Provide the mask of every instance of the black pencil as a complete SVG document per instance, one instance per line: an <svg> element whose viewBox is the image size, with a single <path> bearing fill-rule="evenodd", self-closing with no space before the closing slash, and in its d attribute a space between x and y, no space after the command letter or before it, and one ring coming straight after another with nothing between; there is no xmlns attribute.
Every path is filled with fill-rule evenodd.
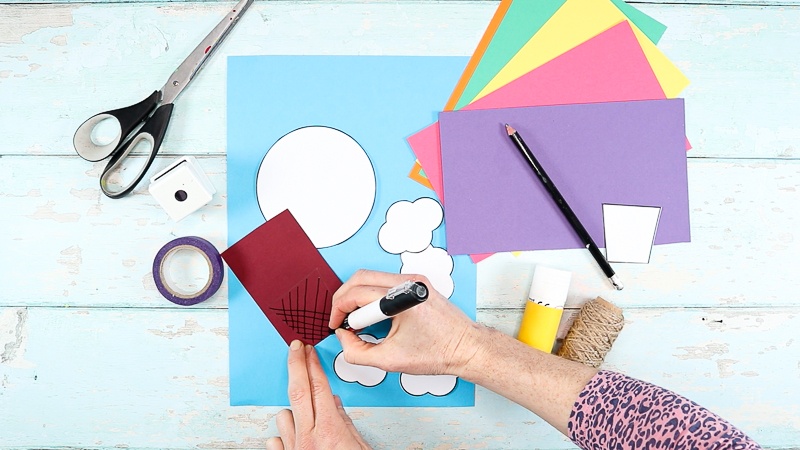
<svg viewBox="0 0 800 450"><path fill-rule="evenodd" d="M591 254L616 290L623 290L623 285L610 265L601 252L589 234L551 180L517 131L509 125L504 124L508 135L546 189L565 217Z"/></svg>

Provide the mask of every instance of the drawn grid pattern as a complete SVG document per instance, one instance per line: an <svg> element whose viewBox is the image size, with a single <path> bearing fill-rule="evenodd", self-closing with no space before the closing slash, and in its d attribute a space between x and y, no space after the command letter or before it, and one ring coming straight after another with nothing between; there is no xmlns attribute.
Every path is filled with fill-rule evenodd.
<svg viewBox="0 0 800 450"><path fill-rule="evenodd" d="M321 278L312 274L308 276L281 298L281 308L275 307L271 308L276 314L283 321L303 338L304 342L314 345L329 336L332 332L328 325L332 304L332 296L327 286Z"/></svg>

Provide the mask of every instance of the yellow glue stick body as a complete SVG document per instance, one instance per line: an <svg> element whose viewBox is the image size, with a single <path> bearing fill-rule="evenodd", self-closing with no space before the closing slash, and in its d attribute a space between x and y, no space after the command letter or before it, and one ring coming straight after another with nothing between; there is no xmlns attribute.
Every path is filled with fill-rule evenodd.
<svg viewBox="0 0 800 450"><path fill-rule="evenodd" d="M518 340L540 350L550 353L554 344L569 289L571 277L571 272L551 268L539 265L535 269L529 295L518 334Z"/></svg>

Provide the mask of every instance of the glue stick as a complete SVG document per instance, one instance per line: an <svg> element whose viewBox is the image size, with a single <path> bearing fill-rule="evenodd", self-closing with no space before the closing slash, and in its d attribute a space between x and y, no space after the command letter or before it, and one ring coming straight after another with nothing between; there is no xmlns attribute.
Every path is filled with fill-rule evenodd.
<svg viewBox="0 0 800 450"><path fill-rule="evenodd" d="M535 269L528 298L517 338L521 342L548 353L552 352L567 296L571 278L571 272L551 268L539 265Z"/></svg>

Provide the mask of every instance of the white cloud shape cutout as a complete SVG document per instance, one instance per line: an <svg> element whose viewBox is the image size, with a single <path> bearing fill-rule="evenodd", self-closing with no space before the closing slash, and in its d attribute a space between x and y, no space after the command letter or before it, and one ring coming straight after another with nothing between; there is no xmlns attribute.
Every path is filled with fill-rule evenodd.
<svg viewBox="0 0 800 450"><path fill-rule="evenodd" d="M429 246L424 250L417 253L406 252L401 254L402 265L399 273L408 274L420 274L426 276L430 281L434 289L447 298L451 296L454 290L454 283L451 276L454 265L452 257L443 249L437 247Z"/></svg>
<svg viewBox="0 0 800 450"><path fill-rule="evenodd" d="M334 361L334 370L336 374L341 380L351 383L357 383L366 387L373 387L381 383L386 378L386 371L375 367L352 364L345 361L343 352L339 352ZM382 342L384 338L378 339L371 335L367 334L362 334L358 336L364 341L376 344Z"/></svg>
<svg viewBox="0 0 800 450"><path fill-rule="evenodd" d="M436 396L443 396L448 394L453 391L457 383L457 377L450 375L414 375L401 373L400 378L400 383L402 387L408 394L416 396L421 396L426 394L430 394Z"/></svg>
<svg viewBox="0 0 800 450"><path fill-rule="evenodd" d="M292 131L279 139L267 152L258 171L256 183L256 195L261 211L267 221L288 208L317 248L324 248L340 244L354 235L367 220L374 205L376 190L376 179L371 161L361 146L351 137L339 130L322 126L309 126Z"/></svg>
<svg viewBox="0 0 800 450"><path fill-rule="evenodd" d="M400 254L404 252L418 252L422 251L431 244L434 230L442 223L443 215L442 207L436 200L426 197L422 197L413 202L399 201L390 206L386 214L386 220L379 230L378 237L379 243L386 252L393 254Z"/></svg>

